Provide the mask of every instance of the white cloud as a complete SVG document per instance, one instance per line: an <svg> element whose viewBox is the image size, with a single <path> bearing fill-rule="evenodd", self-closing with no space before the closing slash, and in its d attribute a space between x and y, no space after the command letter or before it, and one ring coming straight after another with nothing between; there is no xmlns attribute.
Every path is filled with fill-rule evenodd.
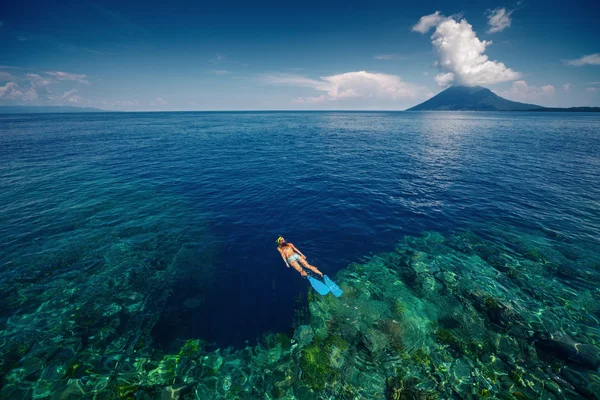
<svg viewBox="0 0 600 400"><path fill-rule="evenodd" d="M412 31L421 32L419 33L425 34L432 28L438 24L446 18L437 10L435 13L421 17L417 24L412 27Z"/></svg>
<svg viewBox="0 0 600 400"><path fill-rule="evenodd" d="M594 87L588 87L590 88L586 88L585 91L591 93L597 93L598 91L598 89Z"/></svg>
<svg viewBox="0 0 600 400"><path fill-rule="evenodd" d="M566 91L570 91L571 87L571 83L565 83L563 86L563 90Z"/></svg>
<svg viewBox="0 0 600 400"><path fill-rule="evenodd" d="M402 81L399 76L380 73L373 73L365 71L357 71L322 77L318 80L297 75L283 74L266 75L261 78L262 82L271 84L310 88L323 93L314 97L299 97L294 101L298 103L316 103L328 101L341 101L351 99L369 99L388 100L411 99L423 97L426 93L425 89L419 86Z"/></svg>
<svg viewBox="0 0 600 400"><path fill-rule="evenodd" d="M9 72L0 71L0 81L9 80L13 79L14 78L12 74L8 73Z"/></svg>
<svg viewBox="0 0 600 400"><path fill-rule="evenodd" d="M379 60L402 60L407 58L407 57L400 54L397 54L392 53L388 54L384 54L376 55L372 58Z"/></svg>
<svg viewBox="0 0 600 400"><path fill-rule="evenodd" d="M438 85L443 87L447 86L453 81L455 77L454 73L450 72L446 73L441 73L437 75L436 74L435 80Z"/></svg>
<svg viewBox="0 0 600 400"><path fill-rule="evenodd" d="M67 99L74 95L76 92L77 94L77 89L74 88L70 90L63 93L62 97L63 99Z"/></svg>
<svg viewBox="0 0 600 400"><path fill-rule="evenodd" d="M228 70L220 69L216 69L214 70L210 70L209 72L216 75L220 76L224 76L232 74L232 72Z"/></svg>
<svg viewBox="0 0 600 400"><path fill-rule="evenodd" d="M545 85L541 87L541 92L544 94L554 95L556 91L553 85Z"/></svg>
<svg viewBox="0 0 600 400"><path fill-rule="evenodd" d="M304 77L299 75L289 74L273 74L271 75L265 75L259 78L262 83L266 83L278 85L315 88L315 89L320 90L319 85L325 85L325 82Z"/></svg>
<svg viewBox="0 0 600 400"><path fill-rule="evenodd" d="M489 26L488 33L494 33L499 32L511 26L511 21L510 17L514 10L508 10L503 7L499 7L492 10L487 10L486 15L488 19L488 24Z"/></svg>
<svg viewBox="0 0 600 400"><path fill-rule="evenodd" d="M38 74L32 73L28 73L24 76L32 83L38 86L47 86L51 84L52 80L49 79L41 76Z"/></svg>
<svg viewBox="0 0 600 400"><path fill-rule="evenodd" d="M12 82L7 82L4 86L0 86L0 99L12 99L16 96L20 96L22 93L19 89L18 85L16 83ZM0 23L1 25L1 20Z"/></svg>
<svg viewBox="0 0 600 400"><path fill-rule="evenodd" d="M24 89L14 82L10 81L12 82L7 82L4 86L0 86L0 100L16 102L30 102L36 100L38 96L35 86L31 86L27 89Z"/></svg>
<svg viewBox="0 0 600 400"><path fill-rule="evenodd" d="M437 66L440 70L440 74L436 77L436 81L443 86L453 83L464 85L484 85L520 79L521 74L512 70L499 61L490 61L488 56L484 54L485 50L493 42L479 40L469 23L464 19L458 21L451 17L445 17L437 13L422 17L417 25L413 26L414 31L425 33L435 26L435 31L431 37L433 46L438 56Z"/></svg>
<svg viewBox="0 0 600 400"><path fill-rule="evenodd" d="M90 83L86 80L87 76L83 74L76 74L60 71L45 71L44 73L55 78L56 79L62 81L76 81L80 83L86 84Z"/></svg>
<svg viewBox="0 0 600 400"><path fill-rule="evenodd" d="M596 53L594 54L586 55L578 59L570 60L567 61L568 64L574 66L595 65L600 65L600 53Z"/></svg>
<svg viewBox="0 0 600 400"><path fill-rule="evenodd" d="M27 41L28 39L26 37L22 36L18 36L16 37L18 41Z"/></svg>
<svg viewBox="0 0 600 400"><path fill-rule="evenodd" d="M74 104L79 103L80 103L82 99L81 96L77 95L78 91L78 90L74 88L70 90L63 93L62 98L62 99Z"/></svg>
<svg viewBox="0 0 600 400"><path fill-rule="evenodd" d="M167 101L162 98L158 97L155 99L155 103L158 105L164 105L168 104L168 101Z"/></svg>
<svg viewBox="0 0 600 400"><path fill-rule="evenodd" d="M539 87L528 85L526 81L522 80L519 80L512 83L510 89L498 93L500 96L508 98L511 100L525 102L532 102L545 101L553 97L556 91L553 85L546 85Z"/></svg>

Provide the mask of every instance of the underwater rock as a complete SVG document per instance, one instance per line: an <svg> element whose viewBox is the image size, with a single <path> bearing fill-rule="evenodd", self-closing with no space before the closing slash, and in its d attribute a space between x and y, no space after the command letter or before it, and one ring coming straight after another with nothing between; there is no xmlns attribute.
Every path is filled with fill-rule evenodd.
<svg viewBox="0 0 600 400"><path fill-rule="evenodd" d="M44 362L36 357L29 357L22 360L18 368L15 368L4 376L5 380L9 382L30 381L34 381L38 379L40 374L44 367ZM2 364L2 360L0 360L0 365Z"/></svg>
<svg viewBox="0 0 600 400"><path fill-rule="evenodd" d="M274 364L278 362L282 355L282 348L279 344L274 347L268 350L266 356L267 363L272 364Z"/></svg>
<svg viewBox="0 0 600 400"><path fill-rule="evenodd" d="M342 367L345 361L344 356L341 349L337 347L333 346L332 345L329 351L329 357L332 367L339 369Z"/></svg>
<svg viewBox="0 0 600 400"><path fill-rule="evenodd" d="M578 343L567 335L553 334L547 335L538 333L535 337L535 344L537 349L566 361L574 363L590 369L597 369L600 365L600 351L593 345Z"/></svg>
<svg viewBox="0 0 600 400"><path fill-rule="evenodd" d="M276 368L273 372L273 388L271 392L275 398L280 398L284 396L289 388L296 383L298 374L298 372L294 365L283 365Z"/></svg>
<svg viewBox="0 0 600 400"><path fill-rule="evenodd" d="M372 354L380 353L389 343L389 338L383 333L377 330L373 329L368 329L365 333L361 335L361 339L362 343L369 351Z"/></svg>
<svg viewBox="0 0 600 400"><path fill-rule="evenodd" d="M53 383L51 381L41 380L40 380L35 386L31 395L33 399L41 398L45 398L49 396L51 394L52 390Z"/></svg>
<svg viewBox="0 0 600 400"><path fill-rule="evenodd" d="M302 381L314 390L323 390L327 384L336 377L336 373L331 366L329 358L325 351L317 343L303 349L300 356L300 366L302 370Z"/></svg>
<svg viewBox="0 0 600 400"><path fill-rule="evenodd" d="M223 363L223 357L221 357L218 353L216 354L211 354L204 357L203 365L207 367L212 371L218 371L221 367Z"/></svg>
<svg viewBox="0 0 600 400"><path fill-rule="evenodd" d="M304 347L308 345L313 341L314 337L314 332L313 328L309 325L302 325L296 330L294 334L294 338L298 344L300 348Z"/></svg>
<svg viewBox="0 0 600 400"><path fill-rule="evenodd" d="M436 400L438 397L435 393L417 388L417 386L420 382L417 378L413 377L405 379L401 377L392 377L386 379L386 400Z"/></svg>
<svg viewBox="0 0 600 400"><path fill-rule="evenodd" d="M573 386L578 392L591 399L600 400L600 376L598 373L587 370L582 370L566 366L562 369L561 376L573 385Z"/></svg>
<svg viewBox="0 0 600 400"><path fill-rule="evenodd" d="M514 308L508 306L498 299L487 295L476 292L472 292L468 294L473 300L473 306L479 311L484 312L492 323L501 327L508 328L514 325L524 325L525 321Z"/></svg>
<svg viewBox="0 0 600 400"><path fill-rule="evenodd" d="M459 355L466 352L466 345L463 341L453 334L452 330L446 329L438 329L435 333L436 340L441 344L448 346L454 351Z"/></svg>
<svg viewBox="0 0 600 400"><path fill-rule="evenodd" d="M161 391L160 400L178 400L187 392L189 388L185 385L172 385L166 387Z"/></svg>
<svg viewBox="0 0 600 400"><path fill-rule="evenodd" d="M297 399L300 400L316 400L317 396L313 390L307 385L301 383L297 383L299 384L294 385L294 393Z"/></svg>

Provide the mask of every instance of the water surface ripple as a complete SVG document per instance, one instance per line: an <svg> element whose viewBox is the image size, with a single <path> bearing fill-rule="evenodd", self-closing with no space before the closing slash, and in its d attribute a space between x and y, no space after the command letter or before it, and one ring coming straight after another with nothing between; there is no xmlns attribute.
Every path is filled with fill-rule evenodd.
<svg viewBox="0 0 600 400"><path fill-rule="evenodd" d="M428 231L451 232L462 229L485 232L487 228L506 225L548 232L566 242L597 244L600 234L600 118L594 114L514 113L429 113L264 112L258 113L123 113L56 115L18 115L0 116L0 280L6 288L17 283L26 301L1 308L1 322L40 306L40 291L58 297L71 281L91 285L85 274L98 279L130 279L132 285L146 285L149 278L135 278L150 266L173 263L171 290L164 295L164 309L157 309L153 338L166 349L176 339L200 337L221 346L251 343L267 331L286 331L292 323L296 296L306 291L306 282L284 266L273 243L280 233L296 244L315 265L332 275L364 256L391 248L404 235ZM91 259L114 261L110 276L99 276Z"/></svg>

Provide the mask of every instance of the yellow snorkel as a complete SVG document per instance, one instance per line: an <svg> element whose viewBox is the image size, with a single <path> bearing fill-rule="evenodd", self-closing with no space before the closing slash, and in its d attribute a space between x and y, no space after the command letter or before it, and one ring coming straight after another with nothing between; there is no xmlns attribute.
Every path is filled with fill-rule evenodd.
<svg viewBox="0 0 600 400"><path fill-rule="evenodd" d="M283 240L284 242L284 238L281 236L279 236L276 241L276 243L279 245Z"/></svg>

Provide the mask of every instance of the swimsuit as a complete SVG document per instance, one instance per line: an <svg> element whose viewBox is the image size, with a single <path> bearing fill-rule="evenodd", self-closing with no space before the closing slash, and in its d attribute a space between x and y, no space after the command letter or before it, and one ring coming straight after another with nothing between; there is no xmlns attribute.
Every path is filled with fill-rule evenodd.
<svg viewBox="0 0 600 400"><path fill-rule="evenodd" d="M297 254L293 254L293 255L287 258L287 259L289 262L294 261L298 261L299 259L299 255Z"/></svg>

